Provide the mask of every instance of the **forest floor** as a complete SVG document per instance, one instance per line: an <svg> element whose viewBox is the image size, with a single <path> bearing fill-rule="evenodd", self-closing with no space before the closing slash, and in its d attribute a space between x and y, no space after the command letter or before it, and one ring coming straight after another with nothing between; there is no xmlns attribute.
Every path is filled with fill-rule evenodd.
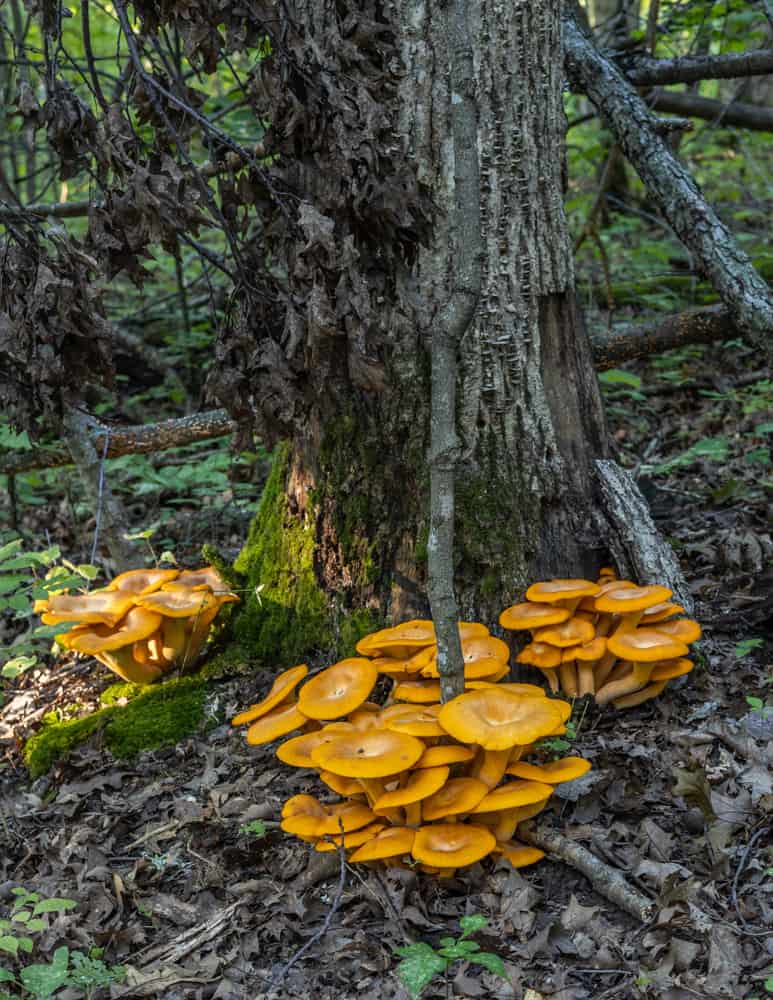
<svg viewBox="0 0 773 1000"><path fill-rule="evenodd" d="M623 713L577 706L572 750L593 762L589 776L560 788L543 819L588 847L655 903L656 916L644 926L594 891L581 874L550 858L520 871L488 861L445 883L407 870L342 869L337 854L320 854L276 828L281 803L291 794L316 790L313 776L278 763L271 747L249 747L226 720L266 692L269 674L216 683L206 705L210 728L176 746L117 761L94 739L32 782L20 758L19 744L51 709L93 703L112 679L89 663L66 660L49 670L32 670L7 685L0 720L5 755L0 760L0 918L9 914L17 887L79 903L72 911L50 914L30 956L12 957L0 923L0 966L18 970L27 962L48 962L62 945L125 967L124 981L107 987L63 988L56 997L162 997L168 1000L243 1000L262 997L380 1000L407 997L395 973L399 945L459 935L459 917L480 913L489 923L474 939L505 962L507 982L477 966L454 962L422 995L555 1000L722 997L749 1000L772 993L773 862L770 837L773 716L770 693L773 590L769 437L773 387L751 351L738 344L684 350L605 379L610 422L623 462L634 469L659 525L681 557L704 629L696 670L656 700Z"/></svg>

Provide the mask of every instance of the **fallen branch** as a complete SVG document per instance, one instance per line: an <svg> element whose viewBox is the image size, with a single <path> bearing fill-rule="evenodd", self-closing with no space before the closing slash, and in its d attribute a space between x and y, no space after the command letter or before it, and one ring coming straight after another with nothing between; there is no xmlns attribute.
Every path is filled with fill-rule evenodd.
<svg viewBox="0 0 773 1000"><path fill-rule="evenodd" d="M584 35L571 15L564 18L564 42L565 66L572 86L590 99L641 179L648 193L668 220L677 236L691 252L697 266L716 290L738 326L752 334L763 349L768 346L773 327L773 298L764 280L755 270L751 261L713 209L704 199L689 172L659 134L646 103L613 63L606 59Z"/></svg>
<svg viewBox="0 0 773 1000"><path fill-rule="evenodd" d="M656 904L628 884L621 872L612 867L581 845L558 831L544 826L527 823L518 827L518 839L540 849L571 866L586 876L595 890L611 902L642 923L650 922L656 913Z"/></svg>
<svg viewBox="0 0 773 1000"><path fill-rule="evenodd" d="M740 335L732 320L729 310L724 306L715 305L685 311L642 326L618 326L609 331L591 331L590 336L596 369L603 371L628 361L655 355L664 351L690 344L709 343L736 337Z"/></svg>
<svg viewBox="0 0 773 1000"><path fill-rule="evenodd" d="M153 424L109 428L107 458L114 458L129 454L142 454L155 452L204 440L229 435L236 429L236 424L223 408L177 419L172 419ZM66 448L55 448L50 450L36 449L6 456L0 465L0 474L13 475L33 469L53 468L73 463L73 459ZM97 452L101 454L104 443L105 428L98 426L91 431L90 438Z"/></svg>
<svg viewBox="0 0 773 1000"><path fill-rule="evenodd" d="M646 95L646 103L653 109L702 119L724 126L737 126L760 131L773 131L773 113L770 109L740 102L725 103L721 101L692 94L667 91L657 88Z"/></svg>
<svg viewBox="0 0 773 1000"><path fill-rule="evenodd" d="M773 72L773 49L761 49L756 51L719 55L686 56L672 59L658 58L637 54L625 54L616 60L629 80L637 86L648 86L698 82L707 79L729 79L762 75Z"/></svg>

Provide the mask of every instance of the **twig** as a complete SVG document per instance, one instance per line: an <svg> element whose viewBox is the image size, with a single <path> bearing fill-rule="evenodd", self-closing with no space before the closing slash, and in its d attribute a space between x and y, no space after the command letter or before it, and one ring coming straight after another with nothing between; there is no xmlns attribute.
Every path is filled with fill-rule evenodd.
<svg viewBox="0 0 773 1000"><path fill-rule="evenodd" d="M95 563L99 538L104 495L104 478L105 464L107 457L109 442L109 427L105 431L104 442L99 467L97 501L97 505L95 515L95 525L93 542L90 561L92 565Z"/></svg>
<svg viewBox="0 0 773 1000"><path fill-rule="evenodd" d="M346 863L345 837L342 823L339 818L341 838L338 849L340 864L340 874L339 883L329 911L321 927L290 959L286 964L272 979L268 991L276 990L292 968L309 949L326 934L334 916L339 908L345 886L347 869Z"/></svg>
<svg viewBox="0 0 773 1000"><path fill-rule="evenodd" d="M764 835L768 833L770 828L769 826L763 826L750 838L743 852L734 876L731 887L731 899L735 910L744 928L749 926L740 911L738 903L737 890L740 877L745 868L752 850L757 841Z"/></svg>
<svg viewBox="0 0 773 1000"><path fill-rule="evenodd" d="M584 874L597 892L642 923L647 923L655 916L656 906L655 902L632 888L619 871L601 860L584 847L558 831L529 823L518 828L518 838L545 851Z"/></svg>

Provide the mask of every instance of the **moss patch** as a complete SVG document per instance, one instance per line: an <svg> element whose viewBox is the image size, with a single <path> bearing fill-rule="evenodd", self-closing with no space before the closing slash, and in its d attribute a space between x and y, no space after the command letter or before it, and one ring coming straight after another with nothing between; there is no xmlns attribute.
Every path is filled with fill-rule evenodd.
<svg viewBox="0 0 773 1000"><path fill-rule="evenodd" d="M237 644L248 650L253 661L286 667L302 658L311 650L331 647L333 639L327 599L315 576L314 569L315 535L313 510L304 518L294 517L288 509L285 487L290 455L289 445L284 444L277 449L271 471L245 545L235 563L235 570L246 578L246 589L243 606L234 621L233 634Z"/></svg>
<svg viewBox="0 0 773 1000"><path fill-rule="evenodd" d="M206 683L201 678L184 678L168 681L162 685L143 689L125 706L111 704L84 718L61 722L51 718L26 744L24 754L31 776L36 777L48 771L54 763L101 729L105 746L118 758L130 757L142 750L172 745L195 732L203 719L206 690ZM132 688L134 685L114 685L113 688Z"/></svg>
<svg viewBox="0 0 773 1000"><path fill-rule="evenodd" d="M356 643L366 635L382 627L383 623L379 616L368 608L363 610L355 611L342 618L340 628L338 653L341 658L356 656Z"/></svg>

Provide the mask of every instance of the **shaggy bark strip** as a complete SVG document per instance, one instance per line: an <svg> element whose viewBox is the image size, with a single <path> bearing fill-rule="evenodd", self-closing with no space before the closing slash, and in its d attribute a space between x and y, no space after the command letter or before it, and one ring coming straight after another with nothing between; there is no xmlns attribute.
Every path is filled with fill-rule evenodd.
<svg viewBox="0 0 773 1000"><path fill-rule="evenodd" d="M621 574L642 584L660 583L670 587L689 615L693 615L693 600L679 563L673 550L658 532L652 519L647 503L632 477L614 461L600 460L595 463L604 506L608 517L617 530L610 539L610 549Z"/></svg>
<svg viewBox="0 0 773 1000"><path fill-rule="evenodd" d="M669 220L676 234L690 250L740 327L755 335L760 343L773 332L773 298L766 284L755 270L751 261L713 210L702 197L692 177L658 133L646 104L618 69L598 52L570 15L564 19L564 48L566 68L573 86L587 95L612 132L653 199Z"/></svg>
<svg viewBox="0 0 773 1000"><path fill-rule="evenodd" d="M475 313L481 286L480 178L477 145L477 114L473 60L466 11L466 0L454 0L448 20L435 22L446 36L441 47L446 49L450 58L451 115L454 158L454 204L452 227L456 261L452 282L452 294L433 327L431 338L431 438L429 459L430 473L430 526L428 542L428 593L437 639L437 664L440 677L441 701L445 702L464 692L464 664L458 628L459 617L454 585L455 472L460 451L456 427L456 392L458 347Z"/></svg>
<svg viewBox="0 0 773 1000"><path fill-rule="evenodd" d="M566 863L587 877L597 892L642 923L647 923L655 916L656 904L633 888L627 883L621 872L604 862L584 847L556 830L529 823L518 827L518 838L531 845Z"/></svg>

